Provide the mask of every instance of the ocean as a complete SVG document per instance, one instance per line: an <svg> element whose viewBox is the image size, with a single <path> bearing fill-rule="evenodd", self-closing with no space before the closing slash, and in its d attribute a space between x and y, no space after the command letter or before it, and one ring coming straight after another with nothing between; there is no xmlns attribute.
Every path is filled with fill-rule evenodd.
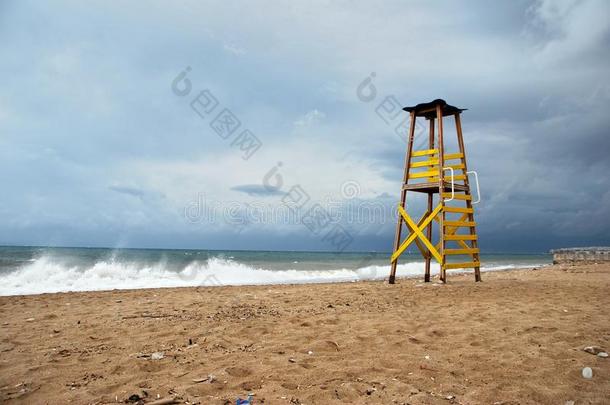
<svg viewBox="0 0 610 405"><path fill-rule="evenodd" d="M249 251L138 249L31 247L0 247L0 296L76 291L88 291L193 286L249 285L333 282L350 282L362 280L377 280L389 276L389 252L346 252L340 253L322 252ZM550 265L552 259L550 254L481 254L482 271L494 271ZM424 266L421 256L415 254L403 254L397 272L398 277L423 276ZM432 273L438 273L438 265L433 262Z"/></svg>

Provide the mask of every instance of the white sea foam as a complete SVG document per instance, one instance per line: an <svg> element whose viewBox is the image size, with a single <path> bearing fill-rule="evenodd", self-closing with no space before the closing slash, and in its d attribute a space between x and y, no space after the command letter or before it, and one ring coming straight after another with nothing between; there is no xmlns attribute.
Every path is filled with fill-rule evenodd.
<svg viewBox="0 0 610 405"><path fill-rule="evenodd" d="M200 286L243 285L286 284L336 282L345 282L383 279L389 274L390 266L368 266L356 270L346 269L311 271L289 269L283 270L270 270L252 267L229 259L211 258L206 261L193 261L180 272L169 270L165 261L149 266L118 262L114 260L100 261L87 268L81 268L68 266L49 257L42 257L16 270L0 275L0 296L76 291L96 291L100 290ZM398 265L397 277L409 277L423 275L424 262L412 262ZM520 267L532 267L532 265L500 265L483 267L483 271L505 270ZM439 266L433 264L431 269L433 274L438 274Z"/></svg>

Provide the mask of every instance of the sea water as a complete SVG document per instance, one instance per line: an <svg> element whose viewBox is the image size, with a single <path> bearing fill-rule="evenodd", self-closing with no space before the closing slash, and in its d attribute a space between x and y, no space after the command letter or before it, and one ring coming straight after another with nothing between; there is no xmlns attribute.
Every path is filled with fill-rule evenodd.
<svg viewBox="0 0 610 405"><path fill-rule="evenodd" d="M381 280L389 275L389 252L321 252L186 250L30 247L0 247L0 296L59 292L194 286L248 285L333 282L344 282L364 280ZM482 271L491 271L544 266L551 263L551 256L547 254L481 254ZM423 276L424 264L420 255L408 253L402 255L397 270L397 277ZM438 273L438 264L432 263L432 274Z"/></svg>

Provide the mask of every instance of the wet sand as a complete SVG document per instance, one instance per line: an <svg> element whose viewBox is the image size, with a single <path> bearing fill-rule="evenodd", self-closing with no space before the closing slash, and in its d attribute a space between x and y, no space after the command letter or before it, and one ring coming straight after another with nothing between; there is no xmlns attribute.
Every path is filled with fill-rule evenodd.
<svg viewBox="0 0 610 405"><path fill-rule="evenodd" d="M594 345L610 350L610 265L591 265L574 267L554 266L541 269L483 273L483 283L474 283L472 275L451 275L446 286L407 278L392 286L381 282L241 287L185 288L49 294L0 298L0 401L10 404L94 404L139 403L175 398L177 403L204 404L234 404L236 397L253 393L254 404L563 404L571 399L577 404L610 404L610 360L584 352L583 347ZM592 367L593 379L586 380L580 374L583 367Z"/></svg>

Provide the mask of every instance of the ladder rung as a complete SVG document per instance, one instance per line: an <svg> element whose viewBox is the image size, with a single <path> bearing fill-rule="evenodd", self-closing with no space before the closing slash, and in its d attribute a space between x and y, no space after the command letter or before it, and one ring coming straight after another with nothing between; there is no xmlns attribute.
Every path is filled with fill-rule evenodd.
<svg viewBox="0 0 610 405"><path fill-rule="evenodd" d="M453 197L454 199L459 200L470 200L473 198L469 195L465 194L458 194L456 193ZM452 197L452 193L448 192L444 192L446 193L443 193L443 198L450 198Z"/></svg>
<svg viewBox="0 0 610 405"><path fill-rule="evenodd" d="M454 181L465 180L466 175L454 175L453 179ZM435 177L431 177L428 179L430 183L431 182L439 181L439 177L437 176ZM444 181L446 182L450 182L451 178L451 176L449 175L445 175L444 177ZM451 193L449 193L449 198L451 195ZM438 173L437 170L436 173Z"/></svg>
<svg viewBox="0 0 610 405"><path fill-rule="evenodd" d="M446 263L443 267L446 269L456 269L469 268L480 267L480 262L466 262L462 263Z"/></svg>
<svg viewBox="0 0 610 405"><path fill-rule="evenodd" d="M427 171L416 173L409 174L409 179L416 179L420 178L431 177L439 174L437 170L433 170L431 171Z"/></svg>
<svg viewBox="0 0 610 405"><path fill-rule="evenodd" d="M444 221L444 226L449 227L474 227L476 226L476 222L472 221Z"/></svg>
<svg viewBox="0 0 610 405"><path fill-rule="evenodd" d="M455 170L460 170L464 169L464 164L457 164L453 165L447 165L444 167L449 167Z"/></svg>
<svg viewBox="0 0 610 405"><path fill-rule="evenodd" d="M427 150L413 151L411 154L412 157L417 157L422 156L433 155L438 154L438 149L429 149Z"/></svg>
<svg viewBox="0 0 610 405"><path fill-rule="evenodd" d="M479 253L479 249L477 248L466 248L464 249L446 249L444 250L444 254L449 255L462 255Z"/></svg>
<svg viewBox="0 0 610 405"><path fill-rule="evenodd" d="M432 160L427 160L419 162L414 162L410 164L410 168L418 168L425 167L430 168L435 167L433 168L438 168L439 160L437 159L430 159ZM464 164L456 164L454 165L448 165L444 166L447 168L449 167L455 170L463 170L464 168Z"/></svg>
<svg viewBox="0 0 610 405"><path fill-rule="evenodd" d="M429 160L418 162L411 163L410 167L412 168L416 168L434 166L438 166L439 162L439 160L437 159L433 159Z"/></svg>
<svg viewBox="0 0 610 405"><path fill-rule="evenodd" d="M472 240L477 240L477 236L476 234L474 235L445 235L444 238L445 241L460 241L469 240L474 241Z"/></svg>
<svg viewBox="0 0 610 405"><path fill-rule="evenodd" d="M444 156L444 160L460 159L464 157L463 153L452 153L450 154L445 154Z"/></svg>
<svg viewBox="0 0 610 405"><path fill-rule="evenodd" d="M446 206L442 209L446 212L455 213L473 213L475 209L471 208L457 207Z"/></svg>

